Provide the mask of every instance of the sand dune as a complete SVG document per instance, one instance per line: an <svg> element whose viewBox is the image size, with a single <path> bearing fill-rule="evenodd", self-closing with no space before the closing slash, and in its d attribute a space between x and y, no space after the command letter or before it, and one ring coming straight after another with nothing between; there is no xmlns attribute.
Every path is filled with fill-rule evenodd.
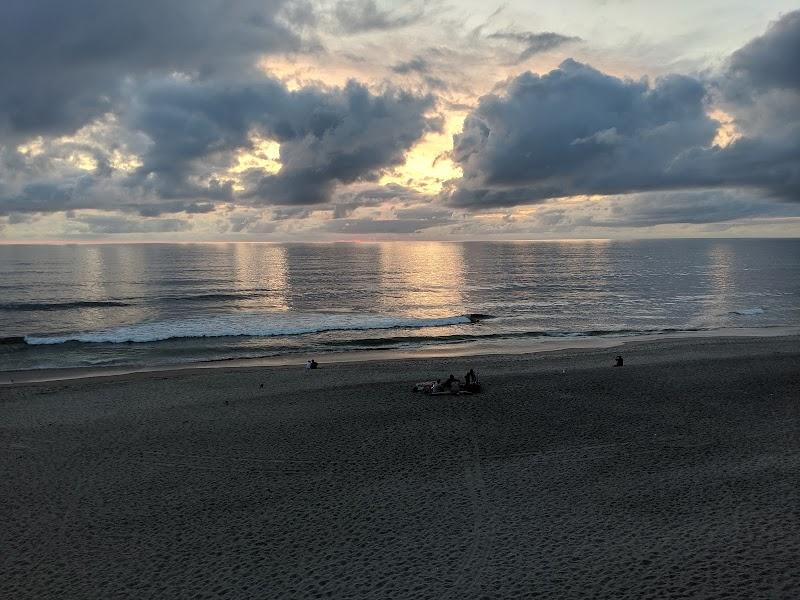
<svg viewBox="0 0 800 600"><path fill-rule="evenodd" d="M0 529L0 597L7 598L616 598L800 598L800 338L789 338L668 340L624 346L625 368L610 368L615 350L569 350L546 354L340 364L309 371L299 368L221 369L30 384L0 388L0 494L4 524ZM472 397L430 397L409 392L414 381L463 372L476 367L487 391Z"/></svg>

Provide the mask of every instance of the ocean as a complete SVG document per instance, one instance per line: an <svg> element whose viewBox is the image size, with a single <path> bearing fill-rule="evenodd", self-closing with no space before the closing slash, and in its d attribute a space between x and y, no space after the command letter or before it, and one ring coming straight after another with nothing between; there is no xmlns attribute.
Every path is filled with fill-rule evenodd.
<svg viewBox="0 0 800 600"><path fill-rule="evenodd" d="M0 245L0 371L89 367L149 367L250 358L305 356L357 350L410 349L444 345L463 348L488 340L522 340L535 344L559 338L628 337L687 331L723 331L728 328L771 328L800 326L800 240L794 239L685 240L524 242L414 242L295 244L240 243L200 244Z"/></svg>

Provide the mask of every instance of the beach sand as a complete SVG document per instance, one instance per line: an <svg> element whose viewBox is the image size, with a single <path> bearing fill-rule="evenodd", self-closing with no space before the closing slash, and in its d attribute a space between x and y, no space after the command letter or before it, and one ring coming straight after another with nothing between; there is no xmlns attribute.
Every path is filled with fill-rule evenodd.
<svg viewBox="0 0 800 600"><path fill-rule="evenodd" d="M0 597L9 599L244 598L800 598L800 337L653 340L610 349L578 349L539 354L332 364L313 372L296 367L184 370L0 387L0 507ZM470 366L476 369L486 390L477 396L433 397L410 393L414 381L464 374ZM617 352L626 356L623 369L610 367Z"/></svg>

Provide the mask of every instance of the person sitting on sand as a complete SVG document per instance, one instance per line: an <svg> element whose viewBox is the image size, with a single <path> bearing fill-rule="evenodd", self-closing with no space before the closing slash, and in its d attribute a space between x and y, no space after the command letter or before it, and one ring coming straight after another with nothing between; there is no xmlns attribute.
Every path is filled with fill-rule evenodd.
<svg viewBox="0 0 800 600"><path fill-rule="evenodd" d="M457 393L460 389L460 381L454 377L455 376L451 373L448 379L444 382L442 386L445 391L449 391L453 393Z"/></svg>
<svg viewBox="0 0 800 600"><path fill-rule="evenodd" d="M614 366L617 367L622 367L623 365L623 359L621 355L618 355L615 360L616 361Z"/></svg>
<svg viewBox="0 0 800 600"><path fill-rule="evenodd" d="M306 362L306 369L315 369L318 367L318 363L313 359L310 360Z"/></svg>

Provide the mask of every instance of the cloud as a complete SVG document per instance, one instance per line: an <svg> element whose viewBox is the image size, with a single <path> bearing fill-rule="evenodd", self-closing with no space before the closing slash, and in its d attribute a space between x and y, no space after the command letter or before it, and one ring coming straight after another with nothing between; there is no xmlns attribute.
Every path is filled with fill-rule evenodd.
<svg viewBox="0 0 800 600"><path fill-rule="evenodd" d="M123 131L143 137L139 166L129 173L44 170L27 172L29 179L12 186L10 166L6 170L7 183L0 190L0 212L44 212L83 208L111 208L136 211L149 217L168 212L209 212L218 203L310 205L328 202L337 184L376 180L383 170L403 163L407 151L426 133L441 128L441 118L431 113L435 106L434 97L415 95L392 87L374 94L361 84L352 81L342 88L311 86L291 91L281 82L262 75L245 80L217 78L209 80L175 76L152 79L131 88L126 108L117 119ZM238 194L225 174L233 163L237 151L251 149L253 133L279 143L281 170L271 175L255 167L242 174L247 189ZM14 154L16 162L25 157ZM5 178L0 168L0 183Z"/></svg>
<svg viewBox="0 0 800 600"><path fill-rule="evenodd" d="M207 76L248 66L261 54L300 48L301 43L283 11L292 4L289 0L211 0L197 3L193 0L118 2L99 0L4 0L0 5L0 129L3 136L59 135L71 132L123 102L122 85L124 80L146 77L154 73L188 72Z"/></svg>
<svg viewBox="0 0 800 600"><path fill-rule="evenodd" d="M395 184L388 184L381 186L357 187L353 189L338 190L335 195L330 205L335 219L349 217L356 209L364 207L375 207L388 203L393 203L401 205L428 201L429 199L413 189Z"/></svg>
<svg viewBox="0 0 800 600"><path fill-rule="evenodd" d="M520 63L525 61L537 54L549 51L569 43L583 41L582 38L575 36L567 36L552 32L513 32L509 31L490 34L488 38L514 42L520 45L524 48L518 57L516 62Z"/></svg>
<svg viewBox="0 0 800 600"><path fill-rule="evenodd" d="M454 210L434 204L422 204L404 208L394 208L393 212L396 218L401 219L411 219L434 222L438 224L450 222L454 219Z"/></svg>
<svg viewBox="0 0 800 600"><path fill-rule="evenodd" d="M430 228L449 224L451 220L442 218L436 219L366 219L335 219L325 222L324 227L327 232L350 234L412 234Z"/></svg>
<svg viewBox="0 0 800 600"><path fill-rule="evenodd" d="M71 220L84 226L87 232L95 235L106 234L147 233L160 233L186 231L191 229L191 223L181 219L135 219L122 215L80 215Z"/></svg>
<svg viewBox="0 0 800 600"><path fill-rule="evenodd" d="M699 190L672 192L652 192L605 198L602 202L590 200L571 205L542 206L531 218L534 222L552 229L568 230L578 227L628 228L635 227L651 227L668 224L688 224L699 225L725 222L756 217L773 217L800 216L800 212L796 206L767 199L749 192L740 190Z"/></svg>
<svg viewBox="0 0 800 600"><path fill-rule="evenodd" d="M726 69L714 83L718 95L717 99L726 111L734 115L737 128L746 137L779 137L785 132L787 124L796 124L800 118L800 77L797 66L800 59L800 10L786 15L771 26L765 34L756 38L731 55L726 64Z"/></svg>
<svg viewBox="0 0 800 600"><path fill-rule="evenodd" d="M451 89L451 84L446 81L442 78L432 74L434 67L429 60L420 56L416 56L407 61L402 62L392 65L389 69L394 73L400 75L418 75L420 80L424 85L426 89L435 91L440 93L447 92ZM442 67L436 70L446 70L446 67Z"/></svg>
<svg viewBox="0 0 800 600"><path fill-rule="evenodd" d="M675 75L659 79L651 87L646 80L637 81L616 78L570 59L545 76L525 73L514 79L503 96L491 95L482 97L477 108L466 118L462 132L454 137L453 160L463 168L463 179L452 183L444 195L449 203L461 206L507 206L535 202L550 198L583 194L611 194L673 186L671 166L676 156L692 148L709 145L715 136L718 123L705 114L705 87L696 79Z"/></svg>
<svg viewBox="0 0 800 600"><path fill-rule="evenodd" d="M140 206L138 209L138 215L145 217L155 217L164 214L186 213L187 214L204 214L213 212L215 209L215 204L208 202L179 202L161 202L157 204Z"/></svg>
<svg viewBox="0 0 800 600"><path fill-rule="evenodd" d="M409 26L419 21L426 13L422 6L413 6L401 11L383 10L376 4L375 0L340 0L334 8L334 15L340 28L347 33L357 33L370 31L395 29Z"/></svg>
<svg viewBox="0 0 800 600"><path fill-rule="evenodd" d="M431 67L424 58L418 56L408 61L396 64L391 67L392 71L398 74L406 74L414 72L421 73L427 73Z"/></svg>
<svg viewBox="0 0 800 600"><path fill-rule="evenodd" d="M800 10L786 14L772 25L764 35L756 38L731 55L729 66L729 74L734 78L742 78L750 90L757 93L775 89L790 89L796 91L800 90L800 69L797 64L800 59Z"/></svg>
<svg viewBox="0 0 800 600"><path fill-rule="evenodd" d="M538 203L546 199L579 195L607 195L654 191L745 188L757 191L756 197L771 196L790 201L800 201L800 86L795 65L800 63L800 11L785 15L766 32L733 54L722 72L704 80L672 74L650 82L617 78L570 59L543 77L527 72L512 80L502 95L493 94L482 97L474 110L466 118L462 132L454 137L453 160L463 169L463 178L449 182L441 197L450 205L478 208ZM713 143L720 123L708 116L708 106L713 100L732 116L740 137L723 147Z"/></svg>
<svg viewBox="0 0 800 600"><path fill-rule="evenodd" d="M435 8L416 2L400 6L372 0L235 0L111 3L94 0L7 0L0 9L0 169L0 217L7 228L38 219L37 228L68 222L65 217L39 218L39 214L93 209L158 228L178 215L198 227L211 223L230 232L307 232L324 217L364 232L418 231L429 222L454 220L454 206L480 212L493 207L538 203L562 224L577 221L576 197L556 208L550 199L580 195L604 196L610 212L583 210L582 216L623 228L628 200L630 224L673 219L739 219L776 214L775 200L800 200L800 10L786 14L712 71L693 76L669 75L655 80L618 78L571 59L544 75L522 74L511 64L545 52L537 61L547 65L567 47L585 56L589 45L569 46L580 39L557 33L511 29L491 19L476 28L474 16L440 17ZM441 196L434 199L406 187L380 184L385 175L408 186L435 179L423 174L434 156L449 158L464 176L447 182ZM468 113L449 153L442 142L440 111L450 111L450 128ZM609 60L621 56L594 47L597 62L623 71L630 62ZM719 147L717 117L737 136ZM386 76L400 78L414 93L387 86ZM320 42L330 51L309 53L310 44ZM637 57L643 71L661 68ZM494 218L482 213L476 227ZM346 82L355 73L365 83ZM460 216L450 227L467 226Z"/></svg>
<svg viewBox="0 0 800 600"><path fill-rule="evenodd" d="M383 170L403 163L407 151L428 132L442 130L441 117L428 115L435 105L433 95L419 96L391 88L378 95L373 95L362 85L352 81L345 88L320 94L314 91L293 93L292 109L287 117L276 122L269 133L280 142L281 170L276 174L262 177L252 196L268 204L317 204L330 201L335 184L376 180Z"/></svg>
<svg viewBox="0 0 800 600"><path fill-rule="evenodd" d="M800 10L784 16L771 26L764 35L754 39L732 55L722 76L714 82L722 107L733 116L740 137L724 148L698 148L680 157L673 168L684 174L690 184L704 187L739 186L760 189L772 196L791 201L800 201L800 77L797 66L800 62Z"/></svg>
<svg viewBox="0 0 800 600"><path fill-rule="evenodd" d="M27 184L16 193L7 193L0 197L0 215L7 215L13 213L28 213L60 211L92 207L93 202L87 201L94 183L94 178L88 175L66 182L35 182Z"/></svg>

